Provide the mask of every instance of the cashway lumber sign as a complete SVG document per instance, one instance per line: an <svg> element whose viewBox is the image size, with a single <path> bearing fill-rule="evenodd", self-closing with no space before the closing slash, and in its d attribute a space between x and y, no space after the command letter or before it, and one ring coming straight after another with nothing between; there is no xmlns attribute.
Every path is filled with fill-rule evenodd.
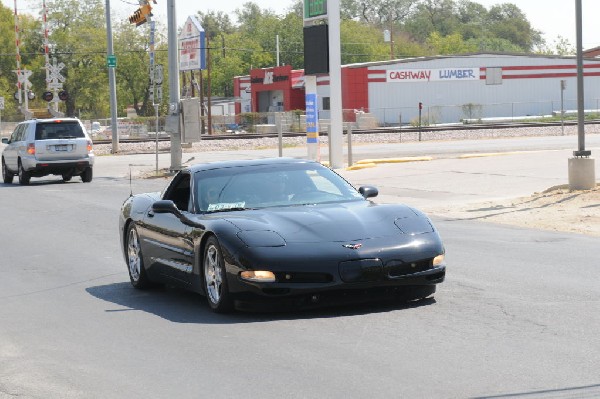
<svg viewBox="0 0 600 399"><path fill-rule="evenodd" d="M386 78L387 82L418 82L441 81L455 81L476 80L480 80L480 72L479 68L449 68L447 69L412 69L392 70L386 71Z"/></svg>

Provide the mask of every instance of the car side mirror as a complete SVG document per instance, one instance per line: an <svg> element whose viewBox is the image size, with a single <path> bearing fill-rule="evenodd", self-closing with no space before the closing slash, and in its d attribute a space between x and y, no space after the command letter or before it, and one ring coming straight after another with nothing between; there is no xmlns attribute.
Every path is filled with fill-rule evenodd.
<svg viewBox="0 0 600 399"><path fill-rule="evenodd" d="M1 142L4 144L9 144L9 139L4 137L4 138L1 139Z"/></svg>
<svg viewBox="0 0 600 399"><path fill-rule="evenodd" d="M359 192L365 199L369 198L373 198L378 196L378 190L376 187L370 186L363 186L359 188Z"/></svg>
<svg viewBox="0 0 600 399"><path fill-rule="evenodd" d="M188 217L184 214L178 209L173 201L169 200L160 200L152 203L152 211L156 214L162 214L169 213L175 215L183 223L188 226L198 228L205 229L205 226Z"/></svg>
<svg viewBox="0 0 600 399"><path fill-rule="evenodd" d="M174 202L170 200L160 200L153 203L152 208L153 212L159 214L170 213L175 215L179 217L181 215L181 211L177 208Z"/></svg>

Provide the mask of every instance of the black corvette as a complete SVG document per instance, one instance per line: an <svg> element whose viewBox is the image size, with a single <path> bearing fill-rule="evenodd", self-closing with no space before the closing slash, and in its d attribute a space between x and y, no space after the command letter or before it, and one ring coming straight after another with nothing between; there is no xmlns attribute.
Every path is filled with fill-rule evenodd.
<svg viewBox="0 0 600 399"><path fill-rule="evenodd" d="M248 309L256 305L310 307L365 300L398 298L405 300L425 298L433 294L437 283L443 282L445 276L444 245L430 220L420 211L404 205L378 205L367 199L378 195L377 189L369 186L356 189L330 169L312 161L279 158L248 161L236 161L194 165L179 172L162 193L149 193L130 196L122 206L119 223L122 246L132 286L141 289L160 283L184 287L205 295L211 308L218 313L234 309Z"/></svg>

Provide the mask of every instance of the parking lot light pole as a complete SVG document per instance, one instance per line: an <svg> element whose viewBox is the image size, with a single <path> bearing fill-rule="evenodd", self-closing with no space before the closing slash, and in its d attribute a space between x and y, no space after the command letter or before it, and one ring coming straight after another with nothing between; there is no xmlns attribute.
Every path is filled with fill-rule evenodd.
<svg viewBox="0 0 600 399"><path fill-rule="evenodd" d="M582 28L582 0L575 0L576 16L577 78L578 133L578 150L573 152L573 158L570 158L568 164L569 186L570 190L587 190L596 187L595 176L595 169L594 160L591 156L591 151L585 149L585 125L584 102L584 74Z"/></svg>

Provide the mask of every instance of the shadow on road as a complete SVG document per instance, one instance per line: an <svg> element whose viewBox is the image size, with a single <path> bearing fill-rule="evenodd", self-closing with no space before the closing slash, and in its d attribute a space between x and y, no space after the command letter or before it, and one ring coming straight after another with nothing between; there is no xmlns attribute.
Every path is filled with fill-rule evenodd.
<svg viewBox="0 0 600 399"><path fill-rule="evenodd" d="M236 312L229 314L215 314L210 310L205 298L199 294L171 287L154 289L142 291L132 288L129 282L123 282L91 287L85 289L88 293L97 298L119 306L106 309L106 312L118 312L141 311L153 314L170 321L180 323L221 324L256 323L278 320L325 318L359 316L364 314L381 313L411 309L436 303L435 299L431 298L410 302L379 302L326 308L315 310L292 310L288 312L258 313L246 313Z"/></svg>

